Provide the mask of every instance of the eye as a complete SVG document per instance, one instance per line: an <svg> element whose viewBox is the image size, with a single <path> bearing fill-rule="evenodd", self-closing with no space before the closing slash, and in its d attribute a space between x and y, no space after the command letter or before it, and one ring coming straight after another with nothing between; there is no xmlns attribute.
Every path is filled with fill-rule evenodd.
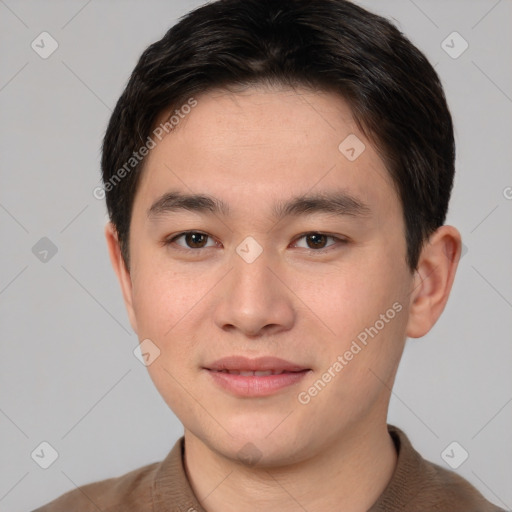
<svg viewBox="0 0 512 512"><path fill-rule="evenodd" d="M206 245L211 236L201 232L195 231L186 231L178 234L165 241L165 245L175 245L182 249L182 250L196 252L201 249L205 249L210 247L214 247L218 244L212 239L210 245ZM294 247L297 247L298 241L304 239L307 245L301 247L307 249L313 252L320 252L328 250L333 246L348 243L347 240L334 236L318 232L310 232L304 234L297 238ZM335 242L327 245L329 239ZM183 239L183 243L178 243L179 239Z"/></svg>
<svg viewBox="0 0 512 512"><path fill-rule="evenodd" d="M181 233L173 237L165 242L166 245L174 244L174 243L185 250L201 249L210 247L215 246L215 242L209 246L205 245L207 241L210 237L207 234L195 231L190 231ZM181 244L176 241L182 238L186 245Z"/></svg>
<svg viewBox="0 0 512 512"><path fill-rule="evenodd" d="M318 232L311 232L300 236L297 240L305 239L306 243L306 248L317 252L331 247L336 244L336 242L344 244L348 241L337 237ZM326 245L328 239L334 240L334 244ZM294 243L297 244L297 242Z"/></svg>

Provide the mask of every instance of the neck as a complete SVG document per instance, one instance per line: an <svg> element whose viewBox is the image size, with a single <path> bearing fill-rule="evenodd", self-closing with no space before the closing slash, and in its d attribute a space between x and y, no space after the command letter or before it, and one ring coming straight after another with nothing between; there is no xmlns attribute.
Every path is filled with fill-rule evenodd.
<svg viewBox="0 0 512 512"><path fill-rule="evenodd" d="M189 431L185 429L185 468L195 494L207 512L259 511L266 509L285 512L303 509L312 512L331 510L342 510L346 512L368 510L377 500L390 480L396 464L397 457L394 445L384 420L379 423L367 422L364 428L359 425L344 433L342 437L311 458L292 465L262 468L245 466L212 450Z"/></svg>

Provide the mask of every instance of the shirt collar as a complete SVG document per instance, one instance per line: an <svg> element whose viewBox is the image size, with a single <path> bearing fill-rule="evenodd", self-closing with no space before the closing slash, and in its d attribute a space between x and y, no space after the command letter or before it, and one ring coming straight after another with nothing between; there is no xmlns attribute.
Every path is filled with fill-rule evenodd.
<svg viewBox="0 0 512 512"><path fill-rule="evenodd" d="M185 444L183 436L176 443L165 459L161 462L155 476L153 488L153 504L155 512L206 512L195 495L185 470L184 459ZM398 501L405 504L415 496L409 496L414 483L420 479L425 460L415 451L407 437L401 430L388 424L388 431L394 442L397 452L397 464L391 479L386 488L375 504L371 508L368 512L378 512L382 510L389 510L389 505ZM408 485L403 484L408 481Z"/></svg>
<svg viewBox="0 0 512 512"><path fill-rule="evenodd" d="M154 511L163 512L206 512L200 504L193 491L185 471L184 460L184 437L180 437L165 459L161 462L160 466L155 475L153 490L153 503Z"/></svg>

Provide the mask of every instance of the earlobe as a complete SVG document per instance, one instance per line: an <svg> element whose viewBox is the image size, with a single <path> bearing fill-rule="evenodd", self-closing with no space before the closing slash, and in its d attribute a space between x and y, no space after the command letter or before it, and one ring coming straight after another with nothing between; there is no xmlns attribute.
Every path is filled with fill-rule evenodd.
<svg viewBox="0 0 512 512"><path fill-rule="evenodd" d="M408 337L418 338L427 334L437 321L445 307L452 287L461 252L461 236L457 229L452 226L445 225L438 228L424 245L421 252L410 295L409 312L409 318L406 333Z"/></svg>
<svg viewBox="0 0 512 512"><path fill-rule="evenodd" d="M105 227L105 236L111 263L120 284L123 297L131 325L134 331L137 332L137 326L136 317L133 306L133 299L132 282L130 273L127 269L121 252L117 231L112 222L108 222Z"/></svg>

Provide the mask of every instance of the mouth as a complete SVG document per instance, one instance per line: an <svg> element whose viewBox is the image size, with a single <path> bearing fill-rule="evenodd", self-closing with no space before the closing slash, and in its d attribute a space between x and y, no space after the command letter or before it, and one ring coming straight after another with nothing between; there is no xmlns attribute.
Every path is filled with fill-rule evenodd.
<svg viewBox="0 0 512 512"><path fill-rule="evenodd" d="M216 370L208 369L211 371L218 373L226 373L231 375L250 376L263 377L273 375L279 375L287 373L299 373L307 370L294 371L278 370L261 370L257 371L237 370Z"/></svg>
<svg viewBox="0 0 512 512"><path fill-rule="evenodd" d="M202 368L212 371L234 373L249 372L259 374L263 372L271 372L267 375L286 373L293 373L311 369L305 366L279 358L266 356L252 359L242 356L228 356L215 361Z"/></svg>
<svg viewBox="0 0 512 512"><path fill-rule="evenodd" d="M304 366L281 359L272 357L263 357L255 359L251 359L240 356L231 356L216 361L202 368L210 375L214 383L223 390L238 397L259 397L268 396L298 383L312 370Z"/></svg>

